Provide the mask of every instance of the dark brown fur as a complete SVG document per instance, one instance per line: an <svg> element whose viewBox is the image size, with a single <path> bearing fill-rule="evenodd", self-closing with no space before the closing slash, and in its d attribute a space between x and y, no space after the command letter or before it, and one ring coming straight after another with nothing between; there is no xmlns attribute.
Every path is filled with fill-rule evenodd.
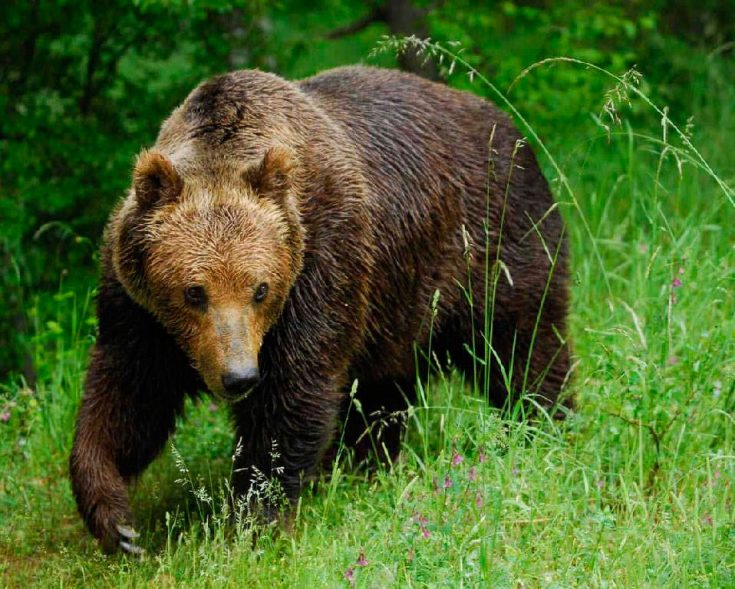
<svg viewBox="0 0 735 589"><path fill-rule="evenodd" d="M492 343L504 366L513 369L511 390L507 390L495 359L489 374L489 399L499 406L524 392L537 393L543 406L555 404L569 369L569 350L565 341L568 273L562 222L533 154L504 114L484 100L407 74L377 69L344 67L294 84L262 72L242 71L212 79L198 87L164 124L155 147L139 161L134 188L112 217L106 234L98 308L99 336L92 354L71 462L72 483L81 514L94 534L112 547L121 539L115 526L131 519L126 490L127 479L143 470L161 449L187 396L207 387L217 394L216 378L233 345L257 355L261 378L251 395L231 406L242 449L233 483L238 494L249 490L254 467L267 474L282 466L280 480L291 502L296 500L304 479L312 476L332 445L355 378L364 412L377 423L382 413L402 411L413 398L417 370L414 344L426 352L430 331L432 352L442 361L448 357L466 374L485 379L467 351L474 335L478 356L484 357L483 333L488 300L494 310ZM205 314L185 309L177 292L199 262L216 301L242 301L242 327L224 347ZM249 298L255 275L268 265L275 292L267 307L257 307ZM212 258L207 255L207 229L223 217L258 220L252 228L211 235ZM398 456L401 420L383 427L378 440L391 458ZM350 420L344 438L365 456L364 423ZM273 441L281 456L279 465L270 464ZM220 264L219 282L210 281L211 267ZM193 224L187 228L190 217L204 227L203 239ZM195 258L179 264L177 252ZM435 316L430 303L439 291Z"/></svg>

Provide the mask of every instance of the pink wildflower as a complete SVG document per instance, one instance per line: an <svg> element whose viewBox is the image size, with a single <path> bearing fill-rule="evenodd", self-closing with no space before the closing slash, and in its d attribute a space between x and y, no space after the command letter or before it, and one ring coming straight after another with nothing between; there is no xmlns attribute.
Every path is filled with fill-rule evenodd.
<svg viewBox="0 0 735 589"><path fill-rule="evenodd" d="M470 482L474 482L477 478L477 471L475 466L472 466L469 470L468 475L468 479Z"/></svg>
<svg viewBox="0 0 735 589"><path fill-rule="evenodd" d="M10 419L11 416L9 411L5 410L7 411L3 411L0 415L0 419L3 423L7 423Z"/></svg>
<svg viewBox="0 0 735 589"><path fill-rule="evenodd" d="M355 579L354 570L351 566L344 573L344 578L352 584L352 582L353 584Z"/></svg>
<svg viewBox="0 0 735 589"><path fill-rule="evenodd" d="M475 504L478 509L480 509L484 506L484 501L481 493L478 491L475 498Z"/></svg>
<svg viewBox="0 0 735 589"><path fill-rule="evenodd" d="M420 514L417 513L413 515L415 520L419 524L420 530L424 538L430 538L430 533L426 527L428 523L428 518Z"/></svg>
<svg viewBox="0 0 735 589"><path fill-rule="evenodd" d="M360 566L363 567L368 565L369 563L365 557L365 553L361 551L359 555L358 559L356 562L356 566Z"/></svg>
<svg viewBox="0 0 735 589"><path fill-rule="evenodd" d="M678 288L682 286L682 282L680 278L679 277L675 277L672 282L672 287L674 288Z"/></svg>
<svg viewBox="0 0 735 589"><path fill-rule="evenodd" d="M463 461L464 460L463 456L458 453L455 451L453 454L451 462L452 466L456 466L460 465Z"/></svg>
<svg viewBox="0 0 735 589"><path fill-rule="evenodd" d="M452 487L453 486L453 482L449 475L446 475L442 486L443 489L447 489Z"/></svg>

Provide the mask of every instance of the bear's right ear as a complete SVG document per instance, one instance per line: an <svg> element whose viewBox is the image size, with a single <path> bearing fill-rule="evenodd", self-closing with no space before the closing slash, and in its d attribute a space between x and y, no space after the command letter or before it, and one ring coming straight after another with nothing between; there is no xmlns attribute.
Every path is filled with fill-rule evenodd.
<svg viewBox="0 0 735 589"><path fill-rule="evenodd" d="M159 205L175 201L183 190L183 181L168 158L157 152L145 150L137 158L133 176L133 183L136 201L142 209L147 209Z"/></svg>

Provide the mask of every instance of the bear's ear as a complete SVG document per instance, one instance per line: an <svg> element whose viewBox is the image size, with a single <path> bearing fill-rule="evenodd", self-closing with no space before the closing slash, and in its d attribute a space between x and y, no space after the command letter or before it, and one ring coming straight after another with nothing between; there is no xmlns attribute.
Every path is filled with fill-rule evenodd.
<svg viewBox="0 0 735 589"><path fill-rule="evenodd" d="M283 147L271 147L266 152L261 163L246 170L243 175L243 179L258 193L263 196L280 198L285 195L291 186L292 182L293 159L289 150Z"/></svg>
<svg viewBox="0 0 735 589"><path fill-rule="evenodd" d="M137 158L133 176L133 183L136 199L140 207L148 209L154 206L175 201L181 193L183 188L183 181L168 158L161 154L156 152L145 150Z"/></svg>

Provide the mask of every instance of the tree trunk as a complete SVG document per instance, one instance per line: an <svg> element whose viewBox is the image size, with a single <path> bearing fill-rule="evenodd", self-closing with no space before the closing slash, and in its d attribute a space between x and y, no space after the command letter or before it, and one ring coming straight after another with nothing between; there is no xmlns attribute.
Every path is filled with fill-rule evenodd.
<svg viewBox="0 0 735 589"><path fill-rule="evenodd" d="M410 0L388 0L385 9L385 18L391 34L399 37L414 35L421 39L430 37L426 20L427 11L413 5ZM412 72L434 81L439 79L438 71L435 63L425 55L419 55L413 49L409 49L400 55L398 59L400 67L406 71Z"/></svg>

